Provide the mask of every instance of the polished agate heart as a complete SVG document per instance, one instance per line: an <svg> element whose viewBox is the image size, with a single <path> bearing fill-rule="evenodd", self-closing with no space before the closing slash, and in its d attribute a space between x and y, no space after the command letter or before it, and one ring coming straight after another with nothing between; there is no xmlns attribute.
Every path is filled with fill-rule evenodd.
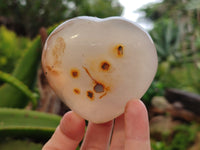
<svg viewBox="0 0 200 150"><path fill-rule="evenodd" d="M120 17L112 17L104 19L100 19L93 17L78 17L65 22L56 28L49 36L45 44L42 57L42 62L43 68L50 85L56 93L63 101L70 108L85 119L95 123L102 123L113 119L123 113L127 102L132 99L140 99L149 87L153 79L157 69L157 56L155 47L152 40L149 35L134 23L131 22Z"/></svg>

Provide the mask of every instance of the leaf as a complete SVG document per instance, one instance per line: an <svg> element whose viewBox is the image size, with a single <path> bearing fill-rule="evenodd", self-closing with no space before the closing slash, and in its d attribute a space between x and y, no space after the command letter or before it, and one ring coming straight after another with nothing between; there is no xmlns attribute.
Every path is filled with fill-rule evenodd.
<svg viewBox="0 0 200 150"><path fill-rule="evenodd" d="M3 150L41 150L42 148L42 144L38 144L31 141L25 140L18 140L6 139L8 140L4 140L0 142L0 149Z"/></svg>
<svg viewBox="0 0 200 150"><path fill-rule="evenodd" d="M61 117L56 115L43 113L35 111L21 109L1 108L0 109L0 138L11 137L23 138L26 137L32 138L35 140L41 141L45 141L49 139L55 130L58 125L60 121Z"/></svg>
<svg viewBox="0 0 200 150"><path fill-rule="evenodd" d="M23 37L19 37L13 32L7 29L3 26L1 26L0 29L0 70L3 70L4 72L11 73L16 65L16 63L22 55L26 49L30 46L31 42L31 40L27 38Z"/></svg>
<svg viewBox="0 0 200 150"><path fill-rule="evenodd" d="M7 73L3 72L0 69L0 80L2 80L11 85L15 87L26 95L30 99L32 103L34 108L37 106L37 96L38 98L37 94L33 93L32 92L25 84L13 76Z"/></svg>
<svg viewBox="0 0 200 150"><path fill-rule="evenodd" d="M40 39L38 36L32 43L32 45L28 48L24 54L20 59L13 72L12 75L22 82L30 88L32 88L33 84L34 84L37 72L38 67L40 62L41 56L41 44ZM0 103L0 107L7 107L22 108L26 106L28 102L27 97L25 94L16 88L8 84L2 84L4 85L0 86L0 96L1 98Z"/></svg>

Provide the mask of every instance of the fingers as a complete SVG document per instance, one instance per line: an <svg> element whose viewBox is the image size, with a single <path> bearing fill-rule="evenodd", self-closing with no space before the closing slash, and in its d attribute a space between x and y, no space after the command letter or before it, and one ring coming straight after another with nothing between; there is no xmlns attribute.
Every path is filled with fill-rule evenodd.
<svg viewBox="0 0 200 150"><path fill-rule="evenodd" d="M109 122L101 124L89 123L86 134L84 140L82 144L81 150L107 150L110 142L110 139L113 125L113 121L109 121Z"/></svg>
<svg viewBox="0 0 200 150"><path fill-rule="evenodd" d="M68 149L71 150L75 150L82 139L84 135L85 129L85 121L74 113L73 112L69 112L65 114L62 119L59 126L57 128L55 132L51 138L44 146L42 150L64 150Z"/></svg>
<svg viewBox="0 0 200 150"><path fill-rule="evenodd" d="M110 150L119 150L123 149L128 150L136 149L143 150L150 150L150 143L149 130L148 117L146 109L144 105L141 101L137 100L133 100L128 102L126 106L124 115L119 116L115 121L115 125ZM85 128L85 124L84 120L71 111L64 116L54 134L51 139L47 142L43 148L43 150L58 150L56 149L62 150L66 149L75 150L77 146L82 139L84 135ZM93 149L98 150L105 150L109 148L110 139L113 125L113 120L103 124L99 124L89 123L86 135L82 145L81 150L89 150Z"/></svg>
<svg viewBox="0 0 200 150"><path fill-rule="evenodd" d="M149 127L147 111L144 105L141 101L137 100L132 100L127 103L125 110L125 150L139 149L140 150L150 150L150 142L149 131Z"/></svg>
<svg viewBox="0 0 200 150"><path fill-rule="evenodd" d="M122 115L118 117L115 119L114 128L113 132L112 139L110 147L110 150L123 150L124 148L125 140L124 121L124 114L122 114Z"/></svg>

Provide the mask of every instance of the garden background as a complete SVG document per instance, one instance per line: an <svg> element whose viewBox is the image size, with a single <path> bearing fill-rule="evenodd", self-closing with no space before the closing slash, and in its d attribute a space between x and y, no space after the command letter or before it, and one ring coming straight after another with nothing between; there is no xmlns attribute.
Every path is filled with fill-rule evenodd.
<svg viewBox="0 0 200 150"><path fill-rule="evenodd" d="M39 150L42 146L51 136L64 113L69 110L60 100L50 88L41 68L41 59L42 47L46 38L57 25L68 19L78 16L96 16L102 18L121 15L123 8L117 0L41 0L0 0L0 150L18 149L23 150ZM153 22L153 27L149 32L155 44L157 50L159 61L158 71L152 84L142 99L148 110L149 114L152 150L200 150L200 68L200 0L164 0L161 2L152 4L142 7L139 11L145 13L144 17L139 19L145 19Z"/></svg>

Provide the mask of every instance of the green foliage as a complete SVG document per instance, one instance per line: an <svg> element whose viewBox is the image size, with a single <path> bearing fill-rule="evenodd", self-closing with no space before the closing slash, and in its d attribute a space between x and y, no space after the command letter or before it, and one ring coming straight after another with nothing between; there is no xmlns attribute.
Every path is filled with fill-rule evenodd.
<svg viewBox="0 0 200 150"><path fill-rule="evenodd" d="M145 17L153 21L155 27L149 32L155 44L157 50L159 63L158 71L154 82L143 98L148 101L151 97L151 94L159 95L163 93L159 91L163 91L167 88L177 88L196 93L200 93L200 77L200 31L199 25L200 21L199 18L200 0L190 0L180 1L172 0L163 0L162 2L154 4L148 5L140 10L146 13ZM160 90L158 91L155 85L155 83L160 83Z"/></svg>
<svg viewBox="0 0 200 150"><path fill-rule="evenodd" d="M0 82L2 80L6 81L6 83L1 86L0 87L0 97L1 95L0 107L7 107L22 108L26 106L28 101L28 97L32 101L34 106L36 105L36 101L39 96L34 92L32 92L28 89L32 89L35 83L36 76L38 67L40 63L42 49L41 46L41 41L39 36L30 42L30 46L23 52L23 54L17 62L15 68L12 73L12 75L9 75L5 73L1 72ZM57 25L55 25L50 27L47 31L48 34L50 34L52 30L56 28Z"/></svg>
<svg viewBox="0 0 200 150"><path fill-rule="evenodd" d="M7 139L3 139L5 140L1 140L0 145L0 149L3 150L41 150L42 148L42 144L35 143L29 140L21 140Z"/></svg>
<svg viewBox="0 0 200 150"><path fill-rule="evenodd" d="M117 0L41 0L14 0L16 1L10 0L0 0L0 13L3 19L2 20L3 24L5 22L6 25L15 30L18 34L22 35L26 35L32 37L36 36L41 26L47 27L51 25L62 21L70 18L82 15L87 15L101 17L115 16L120 15L122 11L122 7L120 5Z"/></svg>
<svg viewBox="0 0 200 150"><path fill-rule="evenodd" d="M69 15L70 17L86 15L87 16L94 16L98 17L103 18L111 16L116 16L120 15L122 11L122 7L120 5L117 0L84 0L69 0L69 2L73 3L74 7L72 10L71 14Z"/></svg>
<svg viewBox="0 0 200 150"><path fill-rule="evenodd" d="M1 26L0 29L0 70L3 70L4 72L11 73L16 65L16 64L19 59L23 54L25 50L26 49L30 46L31 42L28 38L18 37L17 37L15 33L8 30L3 26Z"/></svg>
<svg viewBox="0 0 200 150"><path fill-rule="evenodd" d="M156 96L157 95L164 95L164 88L165 88L162 82L154 80L149 88L142 98L142 100L145 104L146 105L150 105L152 97Z"/></svg>
<svg viewBox="0 0 200 150"><path fill-rule="evenodd" d="M158 141L152 141L151 144L152 150L169 150L164 142Z"/></svg>
<svg viewBox="0 0 200 150"><path fill-rule="evenodd" d="M167 60L170 56L175 57L177 60L180 56L180 54L178 51L180 45L179 32L179 28L175 25L173 21L169 19L164 19L160 21L159 21L155 24L154 28L150 33L152 38L155 42L155 44L159 58L159 61L163 61Z"/></svg>
<svg viewBox="0 0 200 150"><path fill-rule="evenodd" d="M170 149L173 150L187 150L187 149L190 145L195 140L196 134L196 128L194 128L190 126L185 125L181 125L177 127L175 132L174 135L173 141L171 142Z"/></svg>
<svg viewBox="0 0 200 150"><path fill-rule="evenodd" d="M39 63L40 63L41 53L41 42L39 37L37 37L31 44L31 46L25 51L23 55L18 62L12 74L13 76L25 84L27 87L32 88L34 84L38 67ZM28 102L26 95L15 87L7 83L7 84L2 85L0 88L0 97L1 95L0 107L15 107L22 108L26 106Z"/></svg>
<svg viewBox="0 0 200 150"><path fill-rule="evenodd" d="M172 68L164 73L160 76L160 82L164 83L166 87L178 88L184 90L196 93L200 93L200 74L200 70L195 64L191 63L188 63L180 67Z"/></svg>
<svg viewBox="0 0 200 150"><path fill-rule="evenodd" d="M35 111L26 110L20 109L14 109L0 108L0 121L1 119L0 126L0 138L1 140L7 138L5 137L22 138L28 138L28 137L41 142L46 142L51 136L60 122L61 117L60 117L56 115L43 113Z"/></svg>
<svg viewBox="0 0 200 150"><path fill-rule="evenodd" d="M146 15L145 17L154 21L154 27L150 33L155 43L158 53L159 61L165 61L169 57L173 56L176 61L180 61L179 63L185 62L185 59L180 58L186 58L190 56L200 52L199 49L199 39L200 35L198 14L199 14L197 7L194 7L194 0L177 1L171 0L164 0L163 2L156 4L150 5L146 7L141 9L141 11L144 11ZM195 1L196 6L198 6L197 3L200 4L200 1ZM193 7L196 9L192 9Z"/></svg>
<svg viewBox="0 0 200 150"><path fill-rule="evenodd" d="M0 71L0 80L2 80L11 85L15 87L26 95L31 101L34 108L37 106L37 102L38 96L37 94L32 92L28 87L16 78L7 73Z"/></svg>
<svg viewBox="0 0 200 150"><path fill-rule="evenodd" d="M168 137L164 137L165 140L161 141L156 141L152 140L151 145L153 150L187 150L193 143L196 137L196 134L199 129L194 125L188 125L184 124L186 125L180 125L176 127L174 132L173 135L169 135Z"/></svg>
<svg viewBox="0 0 200 150"><path fill-rule="evenodd" d="M196 93L200 93L200 27L199 29L200 19L199 21L200 0L186 0L182 1L172 0L164 0L161 2L156 4L152 4L140 10L146 13L145 17L153 21L155 27L149 32L155 44L157 51L159 60L159 64L157 74L155 79L150 88L144 96L145 100L151 99L151 95L159 95L164 93L165 88L176 88ZM156 139L152 139L152 150L187 150L193 143L195 139L196 135L198 129L192 125L180 125L175 130L173 134L165 135L160 139L157 142ZM162 86L157 86L160 84Z"/></svg>
<svg viewBox="0 0 200 150"><path fill-rule="evenodd" d="M187 5L187 9L190 10L195 10L196 8L196 10L200 9L200 0L190 0Z"/></svg>

